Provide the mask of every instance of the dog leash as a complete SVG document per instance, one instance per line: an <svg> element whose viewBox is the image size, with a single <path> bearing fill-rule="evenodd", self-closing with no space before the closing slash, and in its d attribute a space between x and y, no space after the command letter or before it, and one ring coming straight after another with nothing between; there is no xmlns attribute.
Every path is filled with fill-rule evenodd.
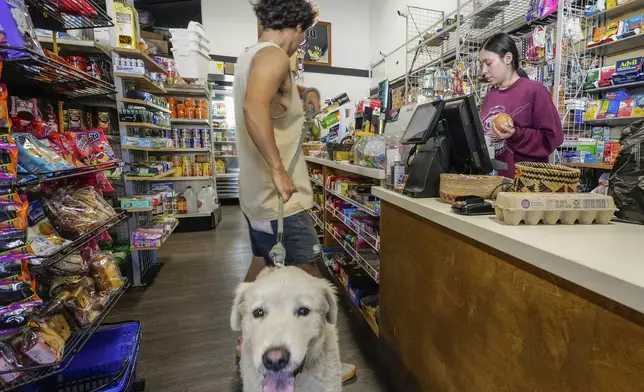
<svg viewBox="0 0 644 392"><path fill-rule="evenodd" d="M276 267L284 267L286 255L286 250L283 244L284 232L284 198L278 193L277 243L271 250L269 253L269 257ZM292 177L298 160L301 154L302 149L302 145L306 136L312 131L313 120L317 114L314 110L312 106L309 106L305 113L305 121L296 152L291 162L287 173L289 177Z"/></svg>

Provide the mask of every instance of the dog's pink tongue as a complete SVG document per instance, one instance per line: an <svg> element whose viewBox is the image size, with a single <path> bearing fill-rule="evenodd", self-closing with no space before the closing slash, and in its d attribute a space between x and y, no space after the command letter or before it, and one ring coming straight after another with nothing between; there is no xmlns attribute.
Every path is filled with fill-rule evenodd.
<svg viewBox="0 0 644 392"><path fill-rule="evenodd" d="M263 385L263 392L293 392L295 379L292 374L286 374L277 373L273 374L269 374L265 375Z"/></svg>

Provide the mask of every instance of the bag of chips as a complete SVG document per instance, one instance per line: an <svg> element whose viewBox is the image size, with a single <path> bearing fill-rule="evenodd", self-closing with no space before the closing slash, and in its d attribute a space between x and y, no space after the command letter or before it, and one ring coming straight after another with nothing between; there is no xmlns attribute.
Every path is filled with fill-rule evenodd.
<svg viewBox="0 0 644 392"><path fill-rule="evenodd" d="M12 125L8 109L8 95L7 88L5 83L0 83L0 129L11 129Z"/></svg>
<svg viewBox="0 0 644 392"><path fill-rule="evenodd" d="M22 167L32 174L48 173L73 169L74 167L65 160L59 155L48 149L32 135L28 133L15 133L14 138L18 146L19 154L19 162Z"/></svg>

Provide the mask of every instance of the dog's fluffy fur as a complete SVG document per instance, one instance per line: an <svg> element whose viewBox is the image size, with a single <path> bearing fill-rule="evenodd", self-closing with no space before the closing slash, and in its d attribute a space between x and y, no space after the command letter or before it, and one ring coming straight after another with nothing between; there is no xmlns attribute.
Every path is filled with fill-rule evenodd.
<svg viewBox="0 0 644 392"><path fill-rule="evenodd" d="M291 353L291 360L285 371L293 373L303 364L303 368L295 379L295 392L341 392L341 368L336 323L338 310L335 290L328 282L311 276L297 267L284 267L277 269L265 269L253 283L243 283L238 286L231 313L231 328L236 331L241 330L243 339L242 356L240 365L244 392L262 392L265 370L262 361L263 354L271 348L284 347ZM310 309L310 313L305 316L298 315L298 310L301 306ZM264 317L254 317L253 312L257 309L263 309Z"/></svg>

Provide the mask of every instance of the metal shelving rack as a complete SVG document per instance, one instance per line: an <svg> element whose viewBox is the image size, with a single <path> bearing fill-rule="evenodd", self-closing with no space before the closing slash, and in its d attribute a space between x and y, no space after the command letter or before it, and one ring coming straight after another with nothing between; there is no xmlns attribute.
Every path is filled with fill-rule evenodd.
<svg viewBox="0 0 644 392"><path fill-rule="evenodd" d="M234 108L234 102L232 96L232 88L235 77L228 75L210 75L209 78L212 87L212 102L211 107L213 127L213 137L215 160L223 160L226 166L226 173L215 173L217 181L217 192L220 200L229 199L236 199L239 197L238 181L239 172L238 159L236 152L232 155L223 155L216 153L226 147L234 146L233 150L236 151L235 117ZM225 105L226 109L226 116L217 116L215 107L221 104Z"/></svg>
<svg viewBox="0 0 644 392"><path fill-rule="evenodd" d="M165 87L166 92L163 95L167 97L192 98L201 98L205 100L209 103L207 120L178 119L172 118L171 123L172 129L182 128L185 129L199 129L208 128L214 138L213 124L211 120L212 106L210 103L212 99L212 91L206 86L187 86L183 87ZM208 155L212 166L212 176L170 176L158 181L172 182L176 193L184 193L188 187L192 187L197 194L202 186L212 185L215 190L216 188L214 145L212 143L203 149L173 149L173 154L190 155L203 155L205 151ZM215 227L221 218L219 206L215 206L214 210L209 212L180 215L176 215L179 219L200 218L212 217L212 223L211 227ZM166 152L160 151L166 154L171 151Z"/></svg>

